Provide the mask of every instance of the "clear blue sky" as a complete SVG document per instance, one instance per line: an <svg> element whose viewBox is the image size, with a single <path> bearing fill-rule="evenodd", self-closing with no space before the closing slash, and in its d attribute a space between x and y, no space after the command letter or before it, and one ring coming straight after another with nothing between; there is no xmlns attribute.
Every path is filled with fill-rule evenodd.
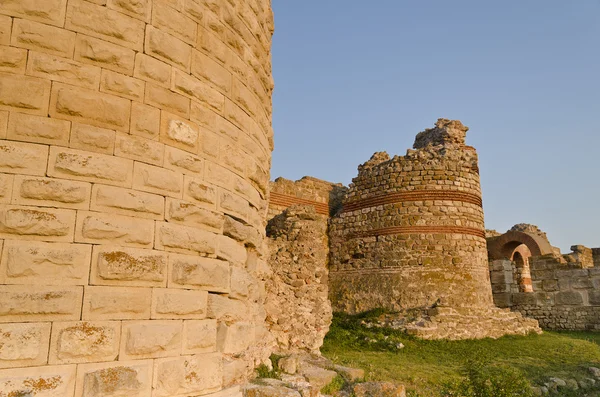
<svg viewBox="0 0 600 397"><path fill-rule="evenodd" d="M548 233L551 243L566 252L573 243L600 248L600 0L513 0L507 1L455 0L410 1L406 0L272 0L276 27L273 45L275 150L273 154L272 178L282 176L293 180L308 175L348 185L357 172L356 167L377 151L403 155L412 144L416 133L433 125L439 117L459 119L470 128L466 141L479 151L486 226L503 232L517 222L535 223Z"/></svg>

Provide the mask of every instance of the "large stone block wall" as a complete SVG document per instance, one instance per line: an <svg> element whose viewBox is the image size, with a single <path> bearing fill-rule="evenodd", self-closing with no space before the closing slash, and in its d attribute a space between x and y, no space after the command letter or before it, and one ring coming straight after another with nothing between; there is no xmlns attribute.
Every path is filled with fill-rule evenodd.
<svg viewBox="0 0 600 397"><path fill-rule="evenodd" d="M553 330L600 330L600 268L591 266L591 250L581 246L574 246L574 252L563 257L552 254L530 257L529 262L533 292L520 292L514 288L514 281L515 263L507 259L498 259L490 261L490 270L495 303L501 307L507 307L528 317L536 319L542 328ZM568 261L564 258L573 258L580 254L581 261Z"/></svg>
<svg viewBox="0 0 600 397"><path fill-rule="evenodd" d="M219 397L240 395L237 386L250 375L255 365L268 357L270 339L264 324L262 266L265 260L264 235L272 141L271 114L272 83L270 53L273 22L270 0L3 0L0 9L0 396L188 396L218 392Z"/></svg>
<svg viewBox="0 0 600 397"><path fill-rule="evenodd" d="M358 177L354 178L344 202L342 211L332 219L330 235L331 241L330 294L335 310L358 312L381 307L394 310L416 307L425 307L440 303L454 307L491 307L492 297L489 281L482 203L476 151L464 144L467 129L459 122L440 119L434 128L419 134L415 142L415 150L409 150L406 156L390 158L386 153L377 153L366 163L359 167Z"/></svg>

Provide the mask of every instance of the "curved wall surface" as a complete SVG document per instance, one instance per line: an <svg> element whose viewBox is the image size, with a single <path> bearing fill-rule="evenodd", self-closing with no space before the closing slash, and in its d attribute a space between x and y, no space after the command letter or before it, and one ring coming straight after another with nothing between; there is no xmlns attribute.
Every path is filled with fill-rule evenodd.
<svg viewBox="0 0 600 397"><path fill-rule="evenodd" d="M218 396L238 396L236 387L268 353L260 281L254 270L263 259L264 225L272 145L270 49L273 23L270 0L3 0L0 9L0 396L192 396L227 390Z"/></svg>
<svg viewBox="0 0 600 397"><path fill-rule="evenodd" d="M492 307L492 297L488 271L484 221L476 151L463 143L467 128L458 122L441 119L435 127L418 135L414 149L405 156L391 158L385 153L376 153L370 161L359 167L359 173L351 185L341 212L332 219L330 230L330 295L335 309L354 313L379 308L394 310L425 307L437 304L454 307Z"/></svg>

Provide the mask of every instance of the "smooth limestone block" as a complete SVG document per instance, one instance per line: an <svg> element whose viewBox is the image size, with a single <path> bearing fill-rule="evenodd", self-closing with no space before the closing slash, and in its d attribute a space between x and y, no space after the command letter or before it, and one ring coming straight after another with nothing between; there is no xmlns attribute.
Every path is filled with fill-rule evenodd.
<svg viewBox="0 0 600 397"><path fill-rule="evenodd" d="M0 368L8 368L38 366L47 364L48 360L48 348L49 344L51 323L14 323L10 324L0 324Z"/></svg>
<svg viewBox="0 0 600 397"><path fill-rule="evenodd" d="M58 56L34 51L30 51L27 63L27 74L33 76L38 77L95 90L99 87L101 71L100 67L85 64Z"/></svg>
<svg viewBox="0 0 600 397"><path fill-rule="evenodd" d="M106 41L80 34L78 34L75 43L74 60L95 65L107 69L128 75L132 75L134 72L135 59L136 55L135 51Z"/></svg>
<svg viewBox="0 0 600 397"><path fill-rule="evenodd" d="M226 94L231 91L232 83L232 75L228 70L212 59L203 53L193 49L192 54L191 74L204 79L213 84L217 89Z"/></svg>
<svg viewBox="0 0 600 397"><path fill-rule="evenodd" d="M75 220L75 210L47 208L16 206L0 205L0 238L52 241L73 241L73 227Z"/></svg>
<svg viewBox="0 0 600 397"><path fill-rule="evenodd" d="M151 83L157 84L166 88L170 88L171 82L172 66L146 54L138 53L136 55L135 62L134 77L144 80Z"/></svg>
<svg viewBox="0 0 600 397"><path fill-rule="evenodd" d="M134 166L133 185L134 189L181 199L183 192L183 174L166 169L142 163L136 161Z"/></svg>
<svg viewBox="0 0 600 397"><path fill-rule="evenodd" d="M112 155L114 151L116 131L78 123L72 123L71 134L70 133L69 147L82 150Z"/></svg>
<svg viewBox="0 0 600 397"><path fill-rule="evenodd" d="M49 364L62 364L96 362L109 361L115 360L119 352L121 332L121 322L117 321L95 322L54 322L52 329L52 335L50 347Z"/></svg>
<svg viewBox="0 0 600 397"><path fill-rule="evenodd" d="M230 268L228 262L215 259L186 255L169 254L169 279L168 284L169 288L200 289L213 292L226 293L230 292Z"/></svg>
<svg viewBox="0 0 600 397"><path fill-rule="evenodd" d="M82 315L82 320L122 320L149 319L150 315L152 288L121 287L87 286L85 290Z"/></svg>
<svg viewBox="0 0 600 397"><path fill-rule="evenodd" d="M172 84L171 89L189 98L199 102L203 105L219 113L223 112L225 104L225 97L220 92L213 88L208 84L195 77L188 74L177 69L173 69Z"/></svg>
<svg viewBox="0 0 600 397"><path fill-rule="evenodd" d="M222 387L223 370L222 355L218 353L210 353L178 358L170 358L155 360L154 377L154 392L153 397L189 396L200 394L203 395L209 393L219 391Z"/></svg>
<svg viewBox="0 0 600 397"><path fill-rule="evenodd" d="M25 74L25 72L27 61L27 55L28 51L26 49L22 49L1 45L0 46L0 72L3 72L19 74Z"/></svg>
<svg viewBox="0 0 600 397"><path fill-rule="evenodd" d="M136 217L160 220L164 219L165 200L163 196L142 192L135 190L97 184L95 184L92 190L92 196L90 209L96 211L109 212Z"/></svg>
<svg viewBox="0 0 600 397"><path fill-rule="evenodd" d="M43 52L67 58L72 58L75 45L76 34L70 31L29 20L21 19L14 19L11 40L11 45L15 47L20 47Z"/></svg>
<svg viewBox="0 0 600 397"><path fill-rule="evenodd" d="M188 97L172 91L164 87L148 83L146 87L144 103L160 108L163 111L167 111L186 119L189 118L190 104L190 100Z"/></svg>
<svg viewBox="0 0 600 397"><path fill-rule="evenodd" d="M0 203L10 203L12 194L14 177L13 175L0 173Z"/></svg>
<svg viewBox="0 0 600 397"><path fill-rule="evenodd" d="M161 166L163 161L165 145L162 143L142 137L126 134L118 133L116 137L115 148L115 155L121 157L127 158L154 165Z"/></svg>
<svg viewBox="0 0 600 397"><path fill-rule="evenodd" d="M246 249L244 245L233 239L229 237L221 235L217 235L218 244L217 253L217 257L228 261L235 266L245 266L247 258L247 253Z"/></svg>
<svg viewBox="0 0 600 397"><path fill-rule="evenodd" d="M152 25L163 31L167 32L185 42L191 45L195 45L197 38L197 23L182 13L163 3L159 2L153 5L152 14Z"/></svg>
<svg viewBox="0 0 600 397"><path fill-rule="evenodd" d="M186 175L184 177L184 193L183 198L188 201L210 208L215 208L217 201L217 188L209 183L206 182L199 179L193 178Z"/></svg>
<svg viewBox="0 0 600 397"><path fill-rule="evenodd" d="M257 282L245 268L233 267L231 269L231 291L229 296L235 299L246 300L250 297L255 295L257 291Z"/></svg>
<svg viewBox="0 0 600 397"><path fill-rule="evenodd" d="M213 319L206 319L204 320L190 320L184 321L183 336L183 355L191 354L208 353L217 352L217 321Z"/></svg>
<svg viewBox="0 0 600 397"><path fill-rule="evenodd" d="M167 254L163 252L144 249L138 249L115 246L105 246L94 246L90 279L90 284L94 285L139 286L143 287L152 286L157 287L166 286L167 282Z"/></svg>
<svg viewBox="0 0 600 397"><path fill-rule="evenodd" d="M150 23L151 19L151 7L152 3L151 0L139 0L135 1L125 0L110 0L106 1L108 8L114 9L132 17L139 19L145 22Z"/></svg>
<svg viewBox="0 0 600 397"><path fill-rule="evenodd" d="M157 140L159 136L160 120L160 110L151 106L136 102L132 102L130 133L134 135L143 137L148 139ZM168 151L168 145L165 149Z"/></svg>
<svg viewBox="0 0 600 397"><path fill-rule="evenodd" d="M20 175L16 175L14 183L14 193L12 199L12 204L48 207L55 207L87 210L89 206L91 187L90 183L74 181L62 179Z"/></svg>
<svg viewBox="0 0 600 397"><path fill-rule="evenodd" d="M120 244L133 247L146 248L152 248L154 236L154 223L152 220L120 215L83 211L79 211L75 231L75 242L98 244Z"/></svg>
<svg viewBox="0 0 600 397"><path fill-rule="evenodd" d="M62 27L65 19L66 6L67 0L48 0L40 1L4 0L0 5L0 13L17 17L38 21L47 24Z"/></svg>
<svg viewBox="0 0 600 397"><path fill-rule="evenodd" d="M83 291L83 287L73 286L54 286L32 285L0 285L0 319L0 323L15 322L58 321L67 321L78 320L81 312L81 306Z"/></svg>
<svg viewBox="0 0 600 397"><path fill-rule="evenodd" d="M150 55L155 57L171 65L188 72L190 71L191 59L191 46L179 39L150 25L147 25L145 39L145 52Z"/></svg>
<svg viewBox="0 0 600 397"><path fill-rule="evenodd" d="M34 77L9 74L0 74L0 110L18 111L18 112L41 116L46 116L48 113L48 100L50 92L50 81Z"/></svg>
<svg viewBox="0 0 600 397"><path fill-rule="evenodd" d="M10 397L30 396L37 397L73 397L74 393L76 376L76 365L62 365L58 366L32 367L25 370L21 368L0 370L0 390L5 396Z"/></svg>
<svg viewBox="0 0 600 397"><path fill-rule="evenodd" d="M47 285L87 285L89 274L89 265L91 257L91 246L68 243L51 243L17 240L5 240L0 263L0 284L24 284Z"/></svg>
<svg viewBox="0 0 600 397"><path fill-rule="evenodd" d="M137 361L124 361L101 363L81 364L77 366L77 378L76 397L106 397L110 396L137 397L147 397L152 395L152 382L153 360L139 360Z"/></svg>
<svg viewBox="0 0 600 397"><path fill-rule="evenodd" d="M151 315L152 319L203 319L206 317L207 309L208 292L199 290L185 290L166 288L154 288L152 294L152 311Z"/></svg>
<svg viewBox="0 0 600 397"><path fill-rule="evenodd" d="M10 38L12 27L12 18L8 16L2 15L0 15L0 44L5 45L9 45L10 43Z"/></svg>
<svg viewBox="0 0 600 397"><path fill-rule="evenodd" d="M126 75L107 70L103 70L102 73L100 87L100 91L123 97L132 100L143 101L144 97L145 84L144 81L130 77Z"/></svg>
<svg viewBox="0 0 600 397"><path fill-rule="evenodd" d="M246 302L234 299L231 299L226 296L210 293L208 296L208 303L207 318L216 319L221 322L229 322L249 320L250 314Z"/></svg>
<svg viewBox="0 0 600 397"><path fill-rule="evenodd" d="M149 321L139 321L123 322L122 339L119 358L124 360L131 359L170 357L181 355L182 347L182 342L183 322L180 320L151 320Z"/></svg>

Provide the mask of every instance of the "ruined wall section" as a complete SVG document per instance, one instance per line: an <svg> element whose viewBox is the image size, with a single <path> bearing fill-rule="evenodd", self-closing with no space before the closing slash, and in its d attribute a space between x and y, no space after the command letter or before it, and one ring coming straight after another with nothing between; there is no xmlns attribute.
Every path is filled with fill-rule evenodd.
<svg viewBox="0 0 600 397"><path fill-rule="evenodd" d="M269 221L267 229L270 255L269 261L273 273L266 283L267 299L265 305L268 327L276 339L279 353L287 353L309 352L318 354L332 319L332 311L328 296L328 275L327 262L329 251L327 233L327 216L318 214L314 207L309 205L294 205Z"/></svg>
<svg viewBox="0 0 600 397"><path fill-rule="evenodd" d="M332 219L330 236L331 240L330 295L335 309L353 313L381 307L396 310L404 308L430 306L436 303L457 307L491 307L492 301L489 279L482 203L476 151L464 144L466 129L460 122L440 119L435 127L417 136L414 150L409 150L406 156L390 158L386 153L377 153L366 163L359 167L358 177L354 178L339 215Z"/></svg>
<svg viewBox="0 0 600 397"><path fill-rule="evenodd" d="M264 233L272 143L271 112L272 83L270 53L273 20L269 0L91 0L7 0L0 3L0 395L37 395L68 396L171 396L207 394L228 388L223 397L240 394L231 385L242 382L269 353L259 269L264 261Z"/></svg>
<svg viewBox="0 0 600 397"><path fill-rule="evenodd" d="M274 181L270 182L270 198L269 203L268 220L280 214L287 208L293 205L312 205L320 215L331 216L340 209L342 200L347 190L342 184L329 182L305 175L301 180L294 181L279 177Z"/></svg>

